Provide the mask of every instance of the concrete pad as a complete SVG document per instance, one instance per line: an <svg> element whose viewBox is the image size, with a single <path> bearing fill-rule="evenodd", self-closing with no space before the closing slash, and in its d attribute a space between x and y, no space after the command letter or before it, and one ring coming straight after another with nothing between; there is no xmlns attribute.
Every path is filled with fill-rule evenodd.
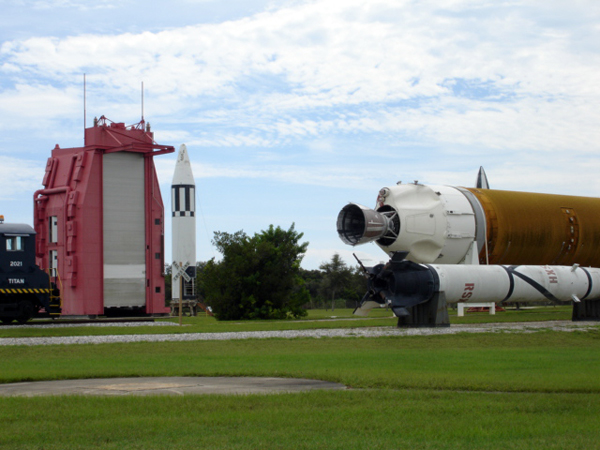
<svg viewBox="0 0 600 450"><path fill-rule="evenodd" d="M0 396L15 396L28 397L48 395L100 395L117 396L136 395L140 396L153 395L225 394L252 394L285 393L305 391L320 389L347 389L344 385L336 383L317 380L259 377L155 377L153 378L117 378L46 381L0 384Z"/></svg>

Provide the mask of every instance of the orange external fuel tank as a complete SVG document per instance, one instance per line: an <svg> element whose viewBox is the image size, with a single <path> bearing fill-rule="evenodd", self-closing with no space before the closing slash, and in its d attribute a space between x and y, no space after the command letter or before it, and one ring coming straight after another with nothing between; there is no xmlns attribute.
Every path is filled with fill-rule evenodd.
<svg viewBox="0 0 600 450"><path fill-rule="evenodd" d="M479 201L484 211L487 231L487 248L482 248L479 255L481 264L560 265L571 265L576 263L585 266L600 267L600 198L596 198L482 189L467 188Z"/></svg>

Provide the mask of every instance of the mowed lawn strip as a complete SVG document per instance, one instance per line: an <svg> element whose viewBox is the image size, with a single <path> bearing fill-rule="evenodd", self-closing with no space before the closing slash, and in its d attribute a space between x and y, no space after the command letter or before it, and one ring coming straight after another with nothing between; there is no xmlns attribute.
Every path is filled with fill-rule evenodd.
<svg viewBox="0 0 600 450"><path fill-rule="evenodd" d="M73 378L164 376L274 376L310 378L337 381L351 387L347 390L248 396L187 395L182 397L106 397L68 396L25 398L0 397L0 449L182 449L199 448L222 449L382 449L399 448L422 449L586 449L600 448L600 430L596 424L600 413L600 333L597 327L591 331L463 334L456 335L374 338L268 339L153 343L0 347L0 382Z"/></svg>
<svg viewBox="0 0 600 450"><path fill-rule="evenodd" d="M512 392L600 392L600 330L596 328L590 331L559 332L553 331L539 331L531 333L492 333L427 336L371 338L345 338L255 339L231 341L208 341L178 342L0 347L0 382L109 377L174 376L269 376L309 378L338 382L354 388L428 389L443 390Z"/></svg>
<svg viewBox="0 0 600 450"><path fill-rule="evenodd" d="M395 327L397 319L393 317L391 311L377 310L373 317L365 318L358 318L352 315L352 310L344 310L338 314L329 312L329 316L323 316L319 313L314 319L298 320L284 320L218 321L213 317L204 315L192 317L184 316L180 327L178 318L157 318L156 322L168 322L173 326L146 326L142 323L135 326L92 326L88 325L51 328L42 326L27 328L23 328L16 326L0 326L0 338L9 337L42 337L65 336L110 335L157 334L202 333L215 333L253 331L265 331L344 328L369 327ZM47 319L44 323L51 323Z"/></svg>
<svg viewBox="0 0 600 450"><path fill-rule="evenodd" d="M112 449L381 449L405 448L416 449L598 449L600 435L597 425L600 409L600 394L574 394L522 393L502 394L380 389L375 390L319 391L291 394L234 396L134 397L84 397L0 398L0 418L3 428L0 438L0 448L63 450L87 448Z"/></svg>
<svg viewBox="0 0 600 450"><path fill-rule="evenodd" d="M386 327L395 328L397 321L390 311L383 308L378 308L371 311L368 318L362 318L352 315L353 309L319 310L309 310L307 318L301 320L273 321L218 321L214 318L203 314L193 317L183 317L183 326L178 326L179 318L163 318L155 320L162 322L170 322L175 326L145 326L141 324L135 327L113 326L108 327L84 326L57 328L38 327L26 328L15 326L0 326L0 338L9 337L44 337L67 336L109 335L155 334L204 333L214 333L248 331L267 331L375 327ZM571 316L571 306L554 306L518 310L512 309L492 315L486 312L468 313L463 317L457 317L455 310L449 310L451 324L460 324L570 320Z"/></svg>

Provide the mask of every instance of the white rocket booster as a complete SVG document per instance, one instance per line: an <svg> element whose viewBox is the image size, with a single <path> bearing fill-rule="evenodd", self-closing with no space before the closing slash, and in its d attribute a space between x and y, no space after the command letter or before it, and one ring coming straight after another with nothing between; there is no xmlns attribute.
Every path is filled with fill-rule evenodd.
<svg viewBox="0 0 600 450"><path fill-rule="evenodd" d="M185 145L181 145L178 154L171 189L172 219L172 271L174 275L179 271L184 271L189 277L189 281L184 276L183 285L183 300L195 298L196 249L195 189L195 183L187 150ZM172 299L179 301L180 295L180 283L178 279L172 283Z"/></svg>
<svg viewBox="0 0 600 450"><path fill-rule="evenodd" d="M366 315L368 311L379 304L389 303L395 315L399 317L409 316L411 308L435 301L443 294L445 304L484 302L533 302L550 301L556 303L572 302L581 305L582 311L577 313L581 317L596 317L600 303L600 268L574 266L493 265L432 265L418 264L405 259L406 252L396 252L388 263L364 269L369 279L368 291L355 314Z"/></svg>

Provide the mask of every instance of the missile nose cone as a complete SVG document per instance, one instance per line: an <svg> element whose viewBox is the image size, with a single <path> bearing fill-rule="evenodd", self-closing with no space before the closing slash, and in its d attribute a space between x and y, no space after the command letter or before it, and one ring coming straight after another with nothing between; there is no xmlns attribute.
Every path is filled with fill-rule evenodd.
<svg viewBox="0 0 600 450"><path fill-rule="evenodd" d="M195 185L195 183L193 175L190 161L185 144L182 144L180 147L177 158L172 184L191 185Z"/></svg>
<svg viewBox="0 0 600 450"><path fill-rule="evenodd" d="M474 187L481 189L490 189L489 184L484 168L481 165L476 180L476 186Z"/></svg>

